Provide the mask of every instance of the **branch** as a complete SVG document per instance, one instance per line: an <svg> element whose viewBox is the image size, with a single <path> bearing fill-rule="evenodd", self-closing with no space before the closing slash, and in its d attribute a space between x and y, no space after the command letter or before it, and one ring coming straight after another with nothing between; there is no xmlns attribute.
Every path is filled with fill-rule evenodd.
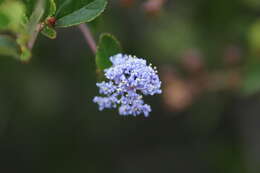
<svg viewBox="0 0 260 173"><path fill-rule="evenodd" d="M32 49L33 48L35 43L40 31L41 31L42 26L40 25L42 24L37 24L36 28L30 39L28 43L28 47L31 51Z"/></svg>
<svg viewBox="0 0 260 173"><path fill-rule="evenodd" d="M81 24L78 26L84 37L87 43L94 54L96 54L97 50L97 47L94 39L87 25L85 24Z"/></svg>

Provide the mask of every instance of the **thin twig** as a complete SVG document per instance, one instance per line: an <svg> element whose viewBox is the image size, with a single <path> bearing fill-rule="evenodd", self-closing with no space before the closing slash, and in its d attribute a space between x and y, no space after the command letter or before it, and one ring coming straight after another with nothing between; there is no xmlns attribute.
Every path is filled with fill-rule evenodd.
<svg viewBox="0 0 260 173"><path fill-rule="evenodd" d="M94 54L96 54L97 50L97 47L94 39L87 25L85 24L81 24L78 26L84 37L87 43Z"/></svg>
<svg viewBox="0 0 260 173"><path fill-rule="evenodd" d="M35 43L40 31L41 31L41 26L42 28L41 24L37 24L37 26L34 32L31 37L29 42L28 43L28 47L31 51L32 49L33 48Z"/></svg>

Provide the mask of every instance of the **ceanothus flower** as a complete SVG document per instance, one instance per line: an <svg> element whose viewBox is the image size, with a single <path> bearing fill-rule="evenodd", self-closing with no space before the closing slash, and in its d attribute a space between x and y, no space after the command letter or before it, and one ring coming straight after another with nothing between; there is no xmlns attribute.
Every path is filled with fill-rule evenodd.
<svg viewBox="0 0 260 173"><path fill-rule="evenodd" d="M106 108L118 108L119 114L124 116L129 115L138 116L136 115L144 114L145 117L149 116L151 109L150 105L144 103L143 99L143 95L150 95L161 94L161 82L158 76L156 68L154 68L150 65L147 65L146 60L128 55L118 54L109 58L113 65L109 68L104 70L106 79L109 81L105 82L105 81L96 84L99 89L99 93L103 95L94 97L93 101L99 105L99 110L101 111Z"/></svg>

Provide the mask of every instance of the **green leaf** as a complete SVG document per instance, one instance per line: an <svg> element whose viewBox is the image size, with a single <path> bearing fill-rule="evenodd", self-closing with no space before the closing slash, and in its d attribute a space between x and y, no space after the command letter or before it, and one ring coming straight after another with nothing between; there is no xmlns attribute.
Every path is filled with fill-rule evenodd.
<svg viewBox="0 0 260 173"><path fill-rule="evenodd" d="M16 57L14 58L19 58L19 47L15 41L15 40L8 36L2 35L0 35L0 55L9 56Z"/></svg>
<svg viewBox="0 0 260 173"><path fill-rule="evenodd" d="M55 17L58 19L63 17L74 12L75 11L76 11L90 3L94 1L95 0L55 0L57 8L57 13L56 11Z"/></svg>
<svg viewBox="0 0 260 173"><path fill-rule="evenodd" d="M59 27L67 27L80 24L82 23L89 22L93 20L97 17L104 11L107 4L107 1L105 0L96 0L92 2L73 12L61 18L57 18L56 26Z"/></svg>
<svg viewBox="0 0 260 173"><path fill-rule="evenodd" d="M56 4L54 0L49 0L49 12L48 17L53 16L55 15L56 11Z"/></svg>
<svg viewBox="0 0 260 173"><path fill-rule="evenodd" d="M48 26L45 26L41 32L43 35L51 39L55 39L57 34L55 30L55 29L52 28Z"/></svg>
<svg viewBox="0 0 260 173"><path fill-rule="evenodd" d="M110 34L106 33L100 36L99 43L97 50L96 57L96 64L99 70L103 70L110 67L111 65L111 61L110 63L109 57L110 57L118 53L122 52L122 50L120 44L116 38Z"/></svg>

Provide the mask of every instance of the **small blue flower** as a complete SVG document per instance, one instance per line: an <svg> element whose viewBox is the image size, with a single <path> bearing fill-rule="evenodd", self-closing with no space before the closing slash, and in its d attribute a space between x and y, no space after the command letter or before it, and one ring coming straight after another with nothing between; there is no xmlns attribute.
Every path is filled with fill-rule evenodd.
<svg viewBox="0 0 260 173"><path fill-rule="evenodd" d="M99 110L101 111L106 108L115 108L119 107L119 114L124 116L131 115L136 116L142 114L146 117L148 117L151 111L151 107L143 102L143 95L150 95L161 94L161 82L158 76L156 69L151 66L152 65L147 66L146 60L128 55L118 54L109 58L113 65L109 68L104 70L105 76L108 80L108 82L102 82L96 84L99 89L99 93L103 95L102 97L98 96L94 97L93 101L99 105Z"/></svg>

